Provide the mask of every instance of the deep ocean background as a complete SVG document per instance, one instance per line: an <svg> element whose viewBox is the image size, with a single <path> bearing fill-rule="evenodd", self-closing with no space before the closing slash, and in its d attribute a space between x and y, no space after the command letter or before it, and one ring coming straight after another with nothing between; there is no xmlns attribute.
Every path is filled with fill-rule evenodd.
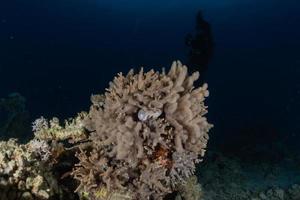
<svg viewBox="0 0 300 200"><path fill-rule="evenodd" d="M300 1L294 0L281 1L277 0L223 0L185 0L166 0L162 1L148 0L141 1L133 0L50 0L46 1L0 0L0 97L6 97L9 93L18 92L25 97L32 121L39 116L66 118L71 117L81 110L88 110L90 103L89 98L91 93L102 93L117 72L126 72L131 68L143 66L147 69L154 68L158 70L162 67L168 68L173 60L178 59L185 63L187 58L188 49L183 42L186 34L194 30L196 12L201 10L206 21L211 25L214 38L214 53L204 80L209 83L210 97L206 100L209 107L208 120L215 125L211 132L210 148L221 147L228 150L236 151L245 144L266 145L275 141L281 143L284 149L300 150L299 144L300 124Z"/></svg>

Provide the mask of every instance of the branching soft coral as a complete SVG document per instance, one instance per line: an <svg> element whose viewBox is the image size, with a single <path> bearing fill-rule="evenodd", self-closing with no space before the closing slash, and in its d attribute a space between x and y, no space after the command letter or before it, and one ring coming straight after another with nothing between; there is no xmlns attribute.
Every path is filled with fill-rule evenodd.
<svg viewBox="0 0 300 200"><path fill-rule="evenodd" d="M193 84L199 78L199 73L194 73L189 77L186 67L176 60L168 73L151 71L145 73L142 68L138 75L131 70L125 77L120 73L110 84L105 95L92 95L92 106L84 124L85 128L90 131L90 145L86 152L77 154L80 161L73 171L74 177L81 182L78 191L83 191L95 199L106 199L95 197L94 191L100 188L108 188L108 191L124 190L131 191L133 199L145 199L150 198L161 199L167 194L178 189L177 185L194 174L195 164L204 154L208 139L208 131L212 126L204 116L207 112L204 100L208 96L207 83L201 87L195 88Z"/></svg>

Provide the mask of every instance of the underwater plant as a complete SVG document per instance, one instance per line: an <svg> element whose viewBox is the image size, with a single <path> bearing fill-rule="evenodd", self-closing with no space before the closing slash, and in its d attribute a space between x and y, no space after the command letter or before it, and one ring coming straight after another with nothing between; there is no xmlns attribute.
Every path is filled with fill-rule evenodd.
<svg viewBox="0 0 300 200"><path fill-rule="evenodd" d="M111 200L164 199L168 194L178 192L177 198L189 200L199 199L202 194L200 186L193 177L197 163L201 162L206 150L208 139L208 132L212 126L206 119L207 108L204 104L204 100L209 94L206 83L200 87L195 87L194 83L199 77L198 71L189 76L187 67L176 60L172 65L169 73L152 71L144 72L142 68L136 75L132 69L126 76L121 73L112 81L104 94L91 96L92 104L88 113L83 112L73 119L67 120L62 125L56 117L50 120L41 117L33 123L34 138L25 145L20 145L14 140L2 142L0 158L4 164L0 164L0 183L4 184L5 188L14 188L18 194L31 196L27 199L71 199L71 197L65 198L68 192L76 192L80 199L95 200ZM60 181L68 177L76 188L69 187ZM69 171L63 174L57 170L64 165ZM13 161L16 156L23 158L20 162ZM17 175L22 181L12 181ZM187 189L196 191L186 193ZM2 198L10 200L9 195ZM15 170L23 172L16 174Z"/></svg>

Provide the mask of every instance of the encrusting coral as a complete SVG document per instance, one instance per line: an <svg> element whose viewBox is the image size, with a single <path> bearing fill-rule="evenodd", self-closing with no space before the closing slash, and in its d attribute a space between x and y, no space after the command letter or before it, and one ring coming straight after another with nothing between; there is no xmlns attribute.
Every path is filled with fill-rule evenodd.
<svg viewBox="0 0 300 200"><path fill-rule="evenodd" d="M204 104L205 98L209 95L206 84L196 88L193 83L200 77L197 72L189 76L186 66L177 61L172 64L170 72L156 72L152 70L145 73L142 68L136 75L132 69L125 77L120 73L110 84L105 94L91 96L92 104L88 113L83 112L73 119L67 120L62 125L56 117L48 121L42 117L36 120L33 124L34 138L26 144L19 144L13 139L0 143L0 200L23 199L72 199L64 195L71 191L75 191L81 199L94 200L113 200L164 199L169 193L178 192L184 200L196 200L201 194L201 188L193 177L197 163L201 162L205 152L208 140L208 132L212 125L208 123L206 118L207 108ZM67 177L73 180L71 185L76 182L76 187L62 185L61 181ZM60 166L67 166L68 171L59 172ZM194 192L187 192L187 188Z"/></svg>
<svg viewBox="0 0 300 200"><path fill-rule="evenodd" d="M75 167L73 173L74 178L81 181L77 191L89 195L90 199L97 199L101 200L108 199L108 195L96 195L97 191L106 190L107 194L125 190L131 195L130 199L163 199L167 194L178 190L178 186L187 180L194 172L196 163L200 162L204 154L208 139L208 131L212 126L204 116L207 112L204 100L209 95L206 83L201 87L195 88L193 84L199 78L199 73L194 73L189 77L187 67L176 61L172 65L168 73L151 71L144 73L143 68L137 75L131 70L125 77L120 73L110 84L105 95L92 95L92 104L88 116L84 121L85 127L90 133L90 146L76 155L80 161Z"/></svg>

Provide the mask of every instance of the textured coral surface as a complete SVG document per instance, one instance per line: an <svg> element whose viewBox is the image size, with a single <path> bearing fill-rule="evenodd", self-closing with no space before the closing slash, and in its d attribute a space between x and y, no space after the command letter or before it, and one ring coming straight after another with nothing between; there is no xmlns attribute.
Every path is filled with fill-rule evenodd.
<svg viewBox="0 0 300 200"><path fill-rule="evenodd" d="M195 176L196 164L200 162L204 156L208 140L208 133L212 125L208 123L206 118L207 108L204 104L204 100L208 95L207 84L197 87L193 84L199 77L198 73L188 74L187 67L177 61L172 64L169 73L152 71L144 72L142 68L137 74L131 71L125 76L120 73L111 83L104 94L94 95L90 98L92 102L89 112L81 112L76 117L66 120L62 123L58 118L46 119L42 117L33 122L34 137L26 144L21 144L15 139L0 142L0 200L138 200L142 199L155 200L266 200L300 200L300 190L299 157L285 154L285 158L282 163L272 164L266 162L248 163L243 163L240 157L223 154L224 152L210 150L206 157L205 161L200 164Z"/></svg>
<svg viewBox="0 0 300 200"><path fill-rule="evenodd" d="M168 194L179 192L176 198L191 199L200 198L201 188L193 177L197 163L201 161L206 149L208 140L208 132L212 125L208 123L206 118L207 108L204 104L204 100L208 96L207 83L198 88L193 84L199 77L199 73L188 74L187 67L176 60L172 65L169 73L152 71L144 72L142 68L136 75L132 69L126 76L121 73L112 81L104 94L91 96L92 104L88 113L81 112L74 119L70 119L62 123L56 118L49 120L42 117L33 122L34 138L24 145L18 144L15 139L0 143L0 179L2 199L73 199L66 193L73 192L78 193L78 198L92 200L111 200L164 199ZM191 188L193 192L185 192Z"/></svg>
<svg viewBox="0 0 300 200"><path fill-rule="evenodd" d="M195 163L200 162L200 158L204 155L208 139L208 131L212 126L204 116L207 112L204 101L208 95L207 84L197 88L193 84L199 78L199 73L194 73L189 77L187 67L177 61L172 64L169 73L152 71L144 72L142 68L136 75L132 70L125 76L120 73L110 84L105 95L92 95L92 105L88 116L85 121L85 127L91 132L89 138L91 142L89 149L84 150L77 154L80 161L76 166L73 175L80 183L78 190L89 194L96 199L106 199L96 197L95 192L104 188L110 191L130 191L133 199L161 199L167 194L177 190L179 185L185 182L195 172Z"/></svg>
<svg viewBox="0 0 300 200"><path fill-rule="evenodd" d="M31 148L31 144L23 145L19 145L16 140L11 139L6 142L0 142L0 200L27 199L50 199L55 196L59 197L62 192L58 185L57 181L52 172L51 167L47 166L45 162L39 162L37 157L37 149ZM40 148L48 148L42 146L47 144L36 144L41 145ZM42 154L48 154L45 152L38 152Z"/></svg>

